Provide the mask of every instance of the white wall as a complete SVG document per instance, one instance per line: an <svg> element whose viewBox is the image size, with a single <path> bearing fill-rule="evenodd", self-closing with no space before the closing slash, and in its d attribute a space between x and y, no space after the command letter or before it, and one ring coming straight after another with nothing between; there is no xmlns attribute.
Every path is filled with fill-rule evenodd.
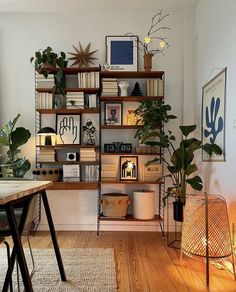
<svg viewBox="0 0 236 292"><path fill-rule="evenodd" d="M191 120L191 105L194 100L194 68L193 63L194 49L191 41L193 37L194 27L192 1L162 1L150 0L146 2L140 1L108 1L104 0L96 1L68 1L60 1L56 11L39 13L0 13L0 123L7 121L19 113L23 114L19 124L29 128L32 134L32 139L23 150L33 163L35 159L34 143L34 70L28 59L33 55L35 51L48 45L52 46L55 51L61 51L69 52L73 51L72 44L77 46L79 40L84 46L91 42L91 49L98 49L98 63L103 64L105 59L105 35L121 35L131 31L143 38L149 27L152 16L162 8L171 14L166 23L172 29L168 32L168 39L170 46L165 56L155 55L153 69L166 71L166 102L171 104L173 108L173 113L179 116L178 122L172 122L169 127L175 130L178 124L182 124L184 111L188 116L187 121ZM87 195L78 191L69 191L65 193L61 192L51 192L51 199L55 221L58 227L63 226L63 229L72 224L74 229L81 229L85 226L90 225L90 229L96 229L96 194L87 191ZM139 69L143 70L143 61L141 53L139 59ZM76 218L74 227L72 219L81 212L85 215ZM88 212L84 213L83 209L84 203ZM183 103L185 99L188 106L184 108ZM62 208L65 201L66 209Z"/></svg>
<svg viewBox="0 0 236 292"><path fill-rule="evenodd" d="M228 202L230 219L231 222L236 222L236 196L235 192L236 188L235 171L236 149L235 151L236 139L236 128L232 126L236 118L236 97L235 99L236 85L235 79L236 73L236 60L235 56L236 48L236 20L235 16L236 4L235 0L220 1L222 0L201 0L198 5L196 11L196 34L197 38L196 45L196 77L197 91L196 110L195 115L197 124L200 126L201 106L201 87L211 78L219 72L219 68L227 67L226 107L226 118L225 122L226 134L226 146L225 150L226 158L226 162L203 163L201 169L201 173L204 178L205 192L220 194L224 196Z"/></svg>

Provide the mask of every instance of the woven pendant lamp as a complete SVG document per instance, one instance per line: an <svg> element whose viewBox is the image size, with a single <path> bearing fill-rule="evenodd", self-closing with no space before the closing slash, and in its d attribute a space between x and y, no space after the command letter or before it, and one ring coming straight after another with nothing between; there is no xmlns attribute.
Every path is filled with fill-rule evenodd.
<svg viewBox="0 0 236 292"><path fill-rule="evenodd" d="M231 262L233 267L234 277L235 279L235 273L234 260L231 241L227 207L225 199L222 197L217 195L201 194L195 195L187 195L186 201L184 219L182 232L181 251L186 255L194 258L203 259L206 263L206 285L209 286L209 261L222 261L228 258Z"/></svg>

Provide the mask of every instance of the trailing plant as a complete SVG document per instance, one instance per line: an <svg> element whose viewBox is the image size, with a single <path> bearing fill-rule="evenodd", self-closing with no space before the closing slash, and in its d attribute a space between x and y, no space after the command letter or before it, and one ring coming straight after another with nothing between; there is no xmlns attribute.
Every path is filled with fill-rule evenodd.
<svg viewBox="0 0 236 292"><path fill-rule="evenodd" d="M35 52L35 55L30 58L30 62L34 64L35 69L42 73L45 78L47 79L49 72L48 68L46 67L57 67L59 68L56 72L54 76L55 80L55 87L56 85L55 92L57 93L64 94L65 84L65 77L62 69L67 67L68 62L66 59L66 55L64 52L60 52L60 54L55 53L52 48L49 46L47 48L42 51L40 50Z"/></svg>
<svg viewBox="0 0 236 292"><path fill-rule="evenodd" d="M157 157L147 163L146 165L150 165L152 163L159 163L164 162L167 166L169 173L157 180L161 180L165 177L170 177L172 181L172 186L168 188L166 194L164 198L164 202L170 196L177 198L177 200L184 202L186 197L186 189L188 184L195 190L201 191L203 187L203 183L201 177L195 173L199 170L195 162L194 164L194 156L196 151L201 150L206 152L210 157L212 154L221 155L222 151L218 145L209 143L203 144L202 141L194 137L190 138L188 136L196 129L196 125L189 125L185 126L181 126L179 127L182 134L182 138L177 148L174 146L174 142L176 139L172 132L168 130L168 134L163 131L158 131L154 130L144 135L142 140L145 141L151 137L153 138L157 138L160 140L155 144L160 146L166 148L169 155L168 159L165 157Z"/></svg>
<svg viewBox="0 0 236 292"><path fill-rule="evenodd" d="M0 145L7 146L8 148L7 154L8 158L8 159L5 163L10 165L12 169L14 177L24 177L25 173L29 170L31 165L28 159L24 158L26 157L20 158L18 157L21 151L20 151L19 147L23 145L27 142L31 135L30 131L29 130L24 128L25 127L19 127L15 128L18 120L20 116L20 114L19 114L12 120L14 121L10 121L1 128L0 129Z"/></svg>

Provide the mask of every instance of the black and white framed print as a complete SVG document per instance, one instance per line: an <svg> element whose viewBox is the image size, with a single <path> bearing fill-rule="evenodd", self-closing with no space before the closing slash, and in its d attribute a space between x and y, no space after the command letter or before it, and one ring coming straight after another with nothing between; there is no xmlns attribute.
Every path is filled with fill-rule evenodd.
<svg viewBox="0 0 236 292"><path fill-rule="evenodd" d="M56 122L57 140L57 144L80 144L81 142L81 133L80 129L81 125L81 115L79 114L57 114L56 117Z"/></svg>
<svg viewBox="0 0 236 292"><path fill-rule="evenodd" d="M225 68L219 72L219 73L203 86L202 91L202 138L203 144L208 143L213 144L217 144L221 148L222 152L221 156L213 154L211 157L206 152L202 151L202 157L203 161L225 161L225 110L226 88L226 68Z"/></svg>
<svg viewBox="0 0 236 292"><path fill-rule="evenodd" d="M106 36L106 55L107 69L110 70L136 71L137 71L138 55L137 57L138 47L138 36Z"/></svg>
<svg viewBox="0 0 236 292"><path fill-rule="evenodd" d="M123 181L137 181L138 179L138 156L120 156L120 180Z"/></svg>

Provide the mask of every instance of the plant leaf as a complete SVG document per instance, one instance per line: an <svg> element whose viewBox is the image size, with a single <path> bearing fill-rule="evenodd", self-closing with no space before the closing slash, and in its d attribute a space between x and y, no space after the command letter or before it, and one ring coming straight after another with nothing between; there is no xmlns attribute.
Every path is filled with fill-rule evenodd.
<svg viewBox="0 0 236 292"><path fill-rule="evenodd" d="M185 126L179 126L180 129L183 135L186 137L192 132L196 129L196 125L189 125Z"/></svg>

